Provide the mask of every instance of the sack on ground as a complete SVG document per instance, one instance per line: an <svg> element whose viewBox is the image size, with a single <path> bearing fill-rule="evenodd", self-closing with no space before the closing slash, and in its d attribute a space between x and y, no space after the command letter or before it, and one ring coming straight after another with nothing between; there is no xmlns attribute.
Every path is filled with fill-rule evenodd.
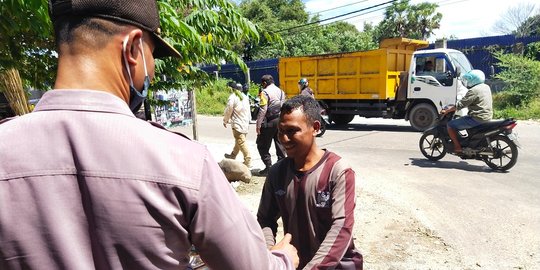
<svg viewBox="0 0 540 270"><path fill-rule="evenodd" d="M224 159L218 163L221 169L229 182L237 181L241 181L246 183L250 182L252 176L251 172L247 166L240 162L235 160L229 159Z"/></svg>

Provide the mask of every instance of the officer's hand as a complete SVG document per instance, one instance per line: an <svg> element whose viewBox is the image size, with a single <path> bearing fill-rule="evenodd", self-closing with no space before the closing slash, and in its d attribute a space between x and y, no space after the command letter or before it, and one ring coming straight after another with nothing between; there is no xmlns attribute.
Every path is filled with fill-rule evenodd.
<svg viewBox="0 0 540 270"><path fill-rule="evenodd" d="M298 267L299 263L299 258L297 250L294 246L290 244L291 238L292 240L292 235L288 233L287 233L281 241L274 246L269 249L272 250L278 250L283 252L289 256L289 257L292 261L295 268Z"/></svg>

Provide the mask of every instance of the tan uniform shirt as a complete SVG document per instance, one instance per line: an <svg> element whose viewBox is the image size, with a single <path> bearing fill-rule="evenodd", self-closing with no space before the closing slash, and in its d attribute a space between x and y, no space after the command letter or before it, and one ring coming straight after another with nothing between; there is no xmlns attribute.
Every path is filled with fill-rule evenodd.
<svg viewBox="0 0 540 270"><path fill-rule="evenodd" d="M250 109L249 98L244 94L239 91L235 90L229 97L226 107L224 111L223 123L228 124L230 123L233 129L241 133L247 134L249 130L249 125L251 118L251 113Z"/></svg>

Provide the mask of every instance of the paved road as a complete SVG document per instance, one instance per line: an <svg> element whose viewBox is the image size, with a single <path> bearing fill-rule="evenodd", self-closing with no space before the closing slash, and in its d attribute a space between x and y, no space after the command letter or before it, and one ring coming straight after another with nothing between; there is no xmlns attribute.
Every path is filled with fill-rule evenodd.
<svg viewBox="0 0 540 270"><path fill-rule="evenodd" d="M398 120L368 119L356 117L351 124L341 130L331 129L318 141L319 145L337 152L349 161L357 173L362 192L359 204L368 210L376 205L367 206L363 198L375 197L383 204L393 206L398 214L411 215L431 235L453 250L457 258L448 258L458 262L461 269L540 269L540 167L540 122L521 121L516 128L522 146L516 166L507 173L492 172L482 161L464 160L448 155L439 162L430 162L423 157L418 148L418 141L421 135L410 128L407 122ZM206 144L218 160L230 149L232 134L221 126L220 118L201 116L199 120L200 141ZM379 269L441 269L445 262L427 264L437 266L428 268L390 265ZM254 158L258 157L254 142L255 134L253 125L248 137ZM370 239L375 246L377 241L370 231L361 231L360 235ZM422 254L408 254L412 257L422 256L421 260L430 262L429 250ZM187 128L176 128L189 136L192 131ZM377 221L365 221L365 225L378 226ZM255 160L254 167L262 166L261 160ZM388 223L379 226L392 227ZM373 205L377 200L369 200ZM404 236L409 231L403 230Z"/></svg>

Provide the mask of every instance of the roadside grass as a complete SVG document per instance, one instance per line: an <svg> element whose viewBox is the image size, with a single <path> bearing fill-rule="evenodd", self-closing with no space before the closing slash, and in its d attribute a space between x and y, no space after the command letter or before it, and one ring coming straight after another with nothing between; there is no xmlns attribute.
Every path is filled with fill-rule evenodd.
<svg viewBox="0 0 540 270"><path fill-rule="evenodd" d="M217 80L212 83L202 87L196 90L196 99L197 113L199 114L217 116L223 114L230 92L227 86L227 80Z"/></svg>
<svg viewBox="0 0 540 270"><path fill-rule="evenodd" d="M230 94L231 93L227 85L227 83L230 81L225 79L219 79L200 88L196 90L196 100L197 112L198 114L216 116L223 115L224 110ZM251 83L250 85L249 94L254 97L258 95L259 84Z"/></svg>
<svg viewBox="0 0 540 270"><path fill-rule="evenodd" d="M508 102L508 99L502 98L500 94L496 94L493 98L494 106L494 118L498 119L509 118L513 118L523 120L536 119L536 120L540 119L540 97L533 98L530 102L520 105L515 105L515 102Z"/></svg>

